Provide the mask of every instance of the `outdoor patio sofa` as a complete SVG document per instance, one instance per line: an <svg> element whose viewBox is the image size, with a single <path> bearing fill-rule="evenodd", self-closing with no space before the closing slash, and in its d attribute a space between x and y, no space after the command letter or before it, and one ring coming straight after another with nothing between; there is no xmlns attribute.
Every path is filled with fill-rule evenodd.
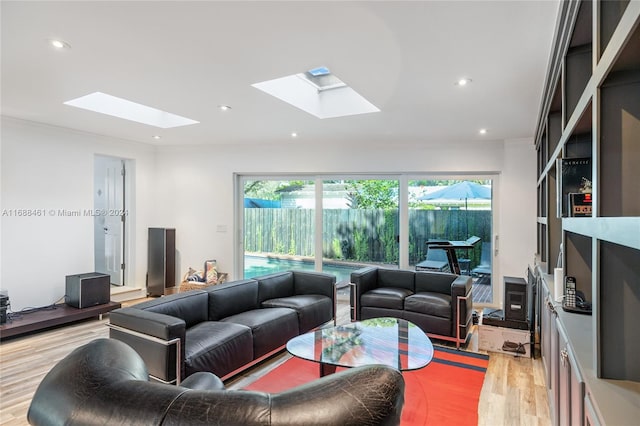
<svg viewBox="0 0 640 426"><path fill-rule="evenodd" d="M335 319L335 276L318 272L288 271L208 287L204 290L195 290L166 296L132 306L115 310L110 313L110 337L123 341L135 349L144 360L152 377L165 382L176 382L197 372L210 372L224 379L282 349L291 338L309 331Z"/></svg>
<svg viewBox="0 0 640 426"><path fill-rule="evenodd" d="M210 373L198 373L188 377L179 387L150 381L144 362L132 348L114 339L97 339L76 349L56 364L39 385L29 406L27 417L30 424L38 426L71 425L273 425L320 425L324 426L353 425L399 425L404 400L404 379L399 371L383 365L370 365L339 372L280 393L269 394L265 392L238 390L225 390L222 380Z"/></svg>
<svg viewBox="0 0 640 426"><path fill-rule="evenodd" d="M392 317L405 319L415 324L431 337L456 342L457 347L466 341L472 322L472 277L440 272L397 270L373 267L366 267L351 273L351 305L355 321L379 317Z"/></svg>

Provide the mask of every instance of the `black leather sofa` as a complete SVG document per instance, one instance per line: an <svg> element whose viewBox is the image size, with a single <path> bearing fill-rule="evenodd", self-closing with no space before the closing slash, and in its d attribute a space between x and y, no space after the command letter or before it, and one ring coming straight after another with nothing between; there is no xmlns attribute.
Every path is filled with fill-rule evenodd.
<svg viewBox="0 0 640 426"><path fill-rule="evenodd" d="M31 425L42 426L75 425L143 426L164 425L324 425L399 425L404 399L404 383L401 373L390 367L378 365L355 368L334 374L278 394L250 391L237 391L225 390L222 381L211 373L197 373L184 380L181 386L150 382L143 360L128 345L113 339L97 339L75 350L54 366L37 388L28 410L28 420Z"/></svg>
<svg viewBox="0 0 640 426"><path fill-rule="evenodd" d="M110 337L123 341L135 349L143 358L152 377L165 382L179 382L183 378L202 371L211 372L224 379L282 349L289 339L313 329L335 318L335 276L317 272L287 271L246 280L233 281L199 290L195 290L166 296L129 307L115 310L110 313Z"/></svg>
<svg viewBox="0 0 640 426"><path fill-rule="evenodd" d="M354 318L360 320L378 317L392 317L405 319L417 325L431 337L456 342L457 347L466 341L472 322L472 278L468 276L437 272L397 270L374 267L366 267L355 271L351 275L352 290L351 295L351 305Z"/></svg>

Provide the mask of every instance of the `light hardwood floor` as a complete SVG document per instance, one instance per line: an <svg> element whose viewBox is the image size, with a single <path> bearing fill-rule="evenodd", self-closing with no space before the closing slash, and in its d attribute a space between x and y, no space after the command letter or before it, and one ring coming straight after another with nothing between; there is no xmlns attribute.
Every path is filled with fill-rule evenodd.
<svg viewBox="0 0 640 426"><path fill-rule="evenodd" d="M97 338L108 337L108 314L101 320L95 319L23 337L16 338L0 343L0 425L27 425L26 414L31 398L39 383L52 366L75 348ZM510 425L550 425L549 409L541 359L522 358L492 353L479 402L479 425L485 426ZM247 383L264 374L288 358L287 353L282 353L243 373L227 383L227 387L233 389L241 388ZM338 312L338 323L345 323L349 321L349 303L340 297ZM469 344L468 350L477 349L477 332ZM455 418L450 424L455 425Z"/></svg>

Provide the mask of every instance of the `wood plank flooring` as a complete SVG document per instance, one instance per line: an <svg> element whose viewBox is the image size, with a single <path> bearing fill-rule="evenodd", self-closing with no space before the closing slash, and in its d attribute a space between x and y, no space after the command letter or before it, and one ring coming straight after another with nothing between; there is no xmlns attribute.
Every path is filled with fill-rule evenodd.
<svg viewBox="0 0 640 426"><path fill-rule="evenodd" d="M493 301L493 286L489 283L484 284L479 282L478 278L474 278L474 281L472 286L473 298L473 303L478 303L491 304Z"/></svg>
<svg viewBox="0 0 640 426"><path fill-rule="evenodd" d="M56 363L75 348L97 338L108 337L108 314L101 320L93 319L27 336L10 339L0 343L0 425L27 425L26 414L32 396L43 377ZM507 355L490 353L490 360L478 407L479 425L485 426L510 425L550 425L550 417L541 359L520 358ZM235 377L226 383L228 388L235 389L242 387L286 360L289 356L285 351ZM349 306L344 297L339 297L338 323L345 323L349 321ZM475 332L468 349L477 348L477 334ZM132 304L134 302L126 302L122 305ZM455 424L455 418L450 424Z"/></svg>

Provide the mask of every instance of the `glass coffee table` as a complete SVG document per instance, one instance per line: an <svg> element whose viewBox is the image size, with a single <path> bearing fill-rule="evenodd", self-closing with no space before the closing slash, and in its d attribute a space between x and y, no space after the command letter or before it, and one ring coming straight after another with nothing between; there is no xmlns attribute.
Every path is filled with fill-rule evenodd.
<svg viewBox="0 0 640 426"><path fill-rule="evenodd" d="M337 367L354 367L372 364L384 364L395 368L401 371L420 369L429 364L433 357L433 346L430 340L420 328L411 322L397 318L381 317L317 330L295 337L287 343L286 348L290 354L296 357L319 363L320 367L320 376L334 373Z"/></svg>

